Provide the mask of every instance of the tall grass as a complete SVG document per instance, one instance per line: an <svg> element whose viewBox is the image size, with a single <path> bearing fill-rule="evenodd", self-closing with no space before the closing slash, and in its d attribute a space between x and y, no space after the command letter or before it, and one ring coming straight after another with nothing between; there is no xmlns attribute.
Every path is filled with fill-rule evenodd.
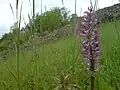
<svg viewBox="0 0 120 90"><path fill-rule="evenodd" d="M20 38L19 40L20 33L21 21L22 7L23 2L21 3L20 12L19 11L19 0L16 0L16 17L15 17L12 5L10 3L10 7L14 18L16 18L15 24L17 21L16 31L17 31L16 35L17 34L15 38L16 52L16 57L17 65L16 63L17 67L17 82L18 90L20 90L20 64L19 66L20 60L18 59L20 59L19 55L20 53L19 46L19 42Z"/></svg>
<svg viewBox="0 0 120 90"><path fill-rule="evenodd" d="M80 45L80 39L73 36L74 37L69 37L60 39L60 40L43 45L38 45L40 46L32 45L36 48L33 48L34 52L32 50L24 51L22 55L22 53L20 53L19 43L19 39L21 23L22 3L21 4L20 13L18 13L19 8L19 0L16 0L16 14L17 28L17 32L15 40L16 46L16 58L13 54L13 56L9 56L7 61L4 62L0 62L0 90L48 90L52 90L57 87L61 88L62 85L62 90L67 88L71 88L75 87L79 90L89 90L90 88L89 73L85 70L85 66L80 61L84 59L83 58L80 53L81 48ZM101 28L101 48L103 52L102 53L100 69L99 73L95 73L95 90L119 90L120 86L120 65L119 67L120 61L120 54L119 56L120 50L120 45L119 41L120 39L119 35L120 35L119 31L120 27L119 25L120 23L119 21L116 21L112 23L102 24L100 30ZM33 0L32 7L32 19L36 18L35 17L35 0ZM34 32L35 27L30 29L31 35L35 33ZM12 11L14 17L15 17L13 9L11 4L10 3L10 7ZM30 19L31 19L30 14L28 14L29 18ZM33 53L35 54L33 59ZM17 63L14 61L17 60ZM17 72L17 75L14 73ZM115 25L114 27L114 23L116 23ZM53 78L58 77L55 79ZM17 66L17 68L14 67ZM16 84L17 81L17 86Z"/></svg>
<svg viewBox="0 0 120 90"><path fill-rule="evenodd" d="M36 45L34 45L34 53L35 53L35 55L34 54L35 58L34 59L35 59L35 66L37 66L35 67L36 68L35 77L37 78L35 80L34 83L35 83L35 88L33 89L38 90L38 80L37 77L38 77L38 58L37 58L38 57L38 54L37 54L37 46ZM33 0L33 21L35 19L35 0ZM33 32L33 34L35 37L33 38L37 39L35 34L35 25L34 25L33 30L34 30ZM42 5L42 4L41 4ZM42 7L42 6L41 6ZM42 11L41 11L42 12Z"/></svg>
<svg viewBox="0 0 120 90"><path fill-rule="evenodd" d="M78 51L80 51L81 47L80 46L80 41L78 38L74 37L68 37L70 38L65 38L61 39L58 41L49 43L49 44L39 46L39 52L38 50L39 56L38 62L39 64L39 68L38 72L40 73L36 79L34 72L35 68L33 62L30 60L33 58L33 54L32 50L26 51L24 51L24 57L21 52L20 55L20 64L19 62L21 74L20 82L21 86L19 87L23 90L29 90L35 87L35 84L37 88L38 86L38 90L52 90L59 85L59 81L58 83L53 77L61 78L59 76L62 74L63 76L64 77L69 74L68 81L69 85L71 84L75 84L80 87L80 90L89 90L90 83L89 80L89 75L85 69L84 65L80 62L84 58L80 55L77 58ZM119 61L120 54L119 56L120 46L119 39L115 39L116 33L117 32L119 32L120 25L119 27L120 22L116 20L116 32L114 29L114 23L102 24L101 29L100 27L101 37L101 48L103 52L102 53L100 69L100 72L96 73L95 74L95 90L115 90L115 88L120 88L119 81L120 80L119 73L120 69L119 71L120 65L119 67L120 59ZM0 80L2 80L1 84L0 85L0 90L7 90L8 87L11 90L17 90L15 78L13 81L13 75L11 73L13 73L17 70L15 68L16 64L15 59L16 58L13 54L13 56L9 56L7 61L3 62L6 64L0 63ZM12 72L10 73L6 67L7 66L12 69ZM74 64L73 66L73 62L77 62ZM35 80L37 80L37 85L35 81ZM63 71L65 73L63 74L62 73ZM71 73L75 72L74 73L74 74Z"/></svg>
<svg viewBox="0 0 120 90"><path fill-rule="evenodd" d="M76 26L77 22L77 15L76 10L77 6L76 8L77 4L77 0L75 0L75 9L74 7L75 11L75 16L74 27ZM75 29L77 28L74 28L75 36L76 34L76 30Z"/></svg>

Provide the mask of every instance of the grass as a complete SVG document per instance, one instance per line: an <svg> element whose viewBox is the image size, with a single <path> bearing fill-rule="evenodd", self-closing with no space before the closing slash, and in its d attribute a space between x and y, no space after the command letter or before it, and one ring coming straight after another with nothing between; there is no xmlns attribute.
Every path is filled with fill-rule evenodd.
<svg viewBox="0 0 120 90"><path fill-rule="evenodd" d="M16 0L16 18L18 23L17 24L17 33L15 43L16 41L16 58L15 55L11 56L8 57L8 60L0 62L0 90L52 90L57 87L61 88L62 85L62 89L56 89L59 90L67 90L68 87L72 88L73 86L79 88L78 90L90 90L90 76L88 71L86 71L86 67L82 63L83 58L80 53L81 52L81 48L80 39L76 37L69 37L63 38L55 42L52 42L48 44L43 45L35 46L35 49L23 52L22 53L19 47L19 40L20 26L22 9L22 5L21 3L20 15L18 15L19 13L18 12L19 0ZM104 24L101 27L101 48L102 52L100 70L99 72L95 73L95 90L119 90L120 86L119 81L120 83L120 73L119 66L120 62L119 57L120 57L119 53L120 49L119 42L119 35L120 23L119 21L115 21L115 22ZM35 14L35 0L31 0L33 1L32 8L33 15L32 16L34 20ZM10 3L10 7L14 16L15 16L12 7ZM34 53L38 55L35 56ZM34 30L35 26L33 29Z"/></svg>
<svg viewBox="0 0 120 90"><path fill-rule="evenodd" d="M83 59L80 52L81 50L80 41L78 38L74 37L69 37L67 38L63 38L58 41L49 43L50 44L42 45L38 46L39 50L38 51L38 55L37 57L38 61L37 63L39 67L38 66L37 82L36 79L35 75L36 67L36 63L34 62L33 51L35 50L30 50L25 52L21 52L20 55L20 67L19 65L20 72L19 70L20 76L20 88L23 90L53 90L59 84L55 78L59 78L59 74L60 76L63 71L65 75L70 74L70 81L67 83L71 83L76 85L80 87L81 89L79 90L89 90L89 74L85 69L85 67L81 62ZM120 86L119 81L120 83L120 49L119 34L120 24L119 20L114 22L105 24L102 24L100 29L101 33L100 32L101 38L101 46L102 52L100 70L95 76L95 82L96 80L95 86L96 90L119 90ZM5 61L1 61L0 64L0 90L17 90L16 78L17 74L16 63L15 55L7 57L9 58L9 59ZM116 26L116 30L115 30L114 26L115 24ZM80 53L78 57L77 56L78 53Z"/></svg>

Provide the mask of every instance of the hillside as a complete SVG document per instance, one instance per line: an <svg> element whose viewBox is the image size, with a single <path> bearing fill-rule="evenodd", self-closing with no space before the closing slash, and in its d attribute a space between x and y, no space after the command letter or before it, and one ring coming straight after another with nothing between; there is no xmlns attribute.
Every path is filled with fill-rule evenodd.
<svg viewBox="0 0 120 90"><path fill-rule="evenodd" d="M68 24L64 25L60 28L56 29L51 32L46 32L48 31L42 32L35 32L37 33L33 35L35 36L30 36L30 34L27 41L22 41L22 44L20 46L21 50L27 50L31 48L33 48L31 47L35 44L39 45L43 43L47 43L46 42L48 43L52 41L55 41L62 37L72 35L74 35L75 32L74 31L75 27L73 23L74 23L74 20L73 19L75 18L74 13L71 19L73 21L68 22ZM13 51L15 54L15 50L14 49L16 48L12 48L10 51L11 46L14 46L10 44L6 44L9 42L12 42L8 40L9 41L1 42L0 45L0 49L5 51L0 52L0 59L1 59L5 60L7 56L13 54ZM102 9L97 10L97 13L98 17L103 17L105 13L106 14L108 14L112 13L110 14L120 13L120 4L115 4L115 5L108 7L106 7ZM28 26L30 25L28 23L27 26L24 28L22 28L23 33L28 29L30 29L28 28L32 26ZM81 17L77 17L77 22L80 22ZM11 28L14 32L14 27L15 27L14 24ZM7 47L10 47L8 48L10 49L6 50L3 49ZM21 35L26 38L25 36L28 36L26 35ZM39 14L37 18L40 18ZM38 22L37 20L36 18L36 22ZM39 28L38 28L39 30L41 29ZM23 38L22 38L23 40L25 39ZM10 36L9 34L8 36Z"/></svg>
<svg viewBox="0 0 120 90"><path fill-rule="evenodd" d="M103 15L106 14L111 14L120 13L120 3L116 4L115 4L112 6L106 7L102 9L97 10L97 13L99 17L105 16Z"/></svg>
<svg viewBox="0 0 120 90"><path fill-rule="evenodd" d="M89 84L87 80L89 74L83 69L84 67L82 63L80 61L84 59L81 55L81 47L79 38L73 37L69 36L71 37L62 38L54 42L55 43L52 42L48 44L38 46L37 69L38 73L36 74L35 75L36 68L36 64L34 60L34 55L33 50L29 50L24 52L21 52L20 57L20 78L21 86L22 90L32 89L38 84L38 89L41 90L52 90L59 85L58 79L61 79L61 77L64 77L69 74L71 75L67 78L73 81L68 81L69 84L73 83L78 86L80 86L81 90L83 90L88 87ZM102 54L100 72L97 74L96 72L96 77L100 79L96 79L99 84L95 86L96 90L100 89L107 90L119 90L120 83L118 82L120 78L119 71L120 65L119 67L120 60L119 56L120 50L119 35L119 31L120 25L119 27L120 22L116 22L104 24L102 24L100 30L100 37ZM1 84L0 85L0 90L4 90L8 89L12 90L16 89L16 83L14 75L16 75L16 59L15 55L11 55L6 62L1 62L0 65L0 80L2 80ZM114 28L114 24L116 24L116 29ZM37 79L37 84L36 83L35 79L36 81ZM71 73L75 72L74 73L74 74Z"/></svg>

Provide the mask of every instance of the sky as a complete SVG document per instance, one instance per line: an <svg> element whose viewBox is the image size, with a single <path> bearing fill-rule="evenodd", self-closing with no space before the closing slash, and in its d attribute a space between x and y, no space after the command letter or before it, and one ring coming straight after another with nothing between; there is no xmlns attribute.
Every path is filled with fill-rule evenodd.
<svg viewBox="0 0 120 90"><path fill-rule="evenodd" d="M15 8L16 0L0 0L0 13L1 11L0 16L0 35L5 34L3 33L8 33L10 31L10 27L14 24L15 19L10 8L9 2L10 3L11 3L12 6L15 13ZM48 10L53 7L62 7L62 0L42 0L42 9L43 13L45 10L45 6L46 6L46 10ZM23 1L23 4L22 17L23 15L22 19L24 18L25 18L25 21L28 22L28 13L32 12L31 11L29 0L19 0L20 1L19 6L20 9L20 5L22 1ZM82 7L82 12L88 9L87 8L89 5L90 7L90 2L89 2L90 0L77 0L77 10L76 10L78 15L80 15L81 9ZM110 6L114 4L118 3L118 0L98 0L98 8L102 8ZM75 7L74 0L64 0L64 6L73 13L75 12L74 7ZM35 0L36 4L36 12L41 12L41 0ZM23 19L22 22L22 26L24 26L24 24ZM31 2L32 4L32 0L30 0ZM93 2L95 1L93 0L92 0Z"/></svg>

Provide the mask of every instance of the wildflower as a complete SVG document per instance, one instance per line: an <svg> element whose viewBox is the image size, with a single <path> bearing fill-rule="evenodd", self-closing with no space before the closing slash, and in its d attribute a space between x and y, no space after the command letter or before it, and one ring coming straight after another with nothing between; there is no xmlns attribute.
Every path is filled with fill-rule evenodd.
<svg viewBox="0 0 120 90"><path fill-rule="evenodd" d="M82 53L84 58L86 58L86 60L84 60L84 61L88 67L87 69L89 69L91 71L96 71L98 68L99 61L100 55L100 51L99 36L99 32L98 27L99 29L99 24L93 9L92 8L88 8L88 11L86 11L84 16L83 17L79 31L80 36L83 37L82 44Z"/></svg>

